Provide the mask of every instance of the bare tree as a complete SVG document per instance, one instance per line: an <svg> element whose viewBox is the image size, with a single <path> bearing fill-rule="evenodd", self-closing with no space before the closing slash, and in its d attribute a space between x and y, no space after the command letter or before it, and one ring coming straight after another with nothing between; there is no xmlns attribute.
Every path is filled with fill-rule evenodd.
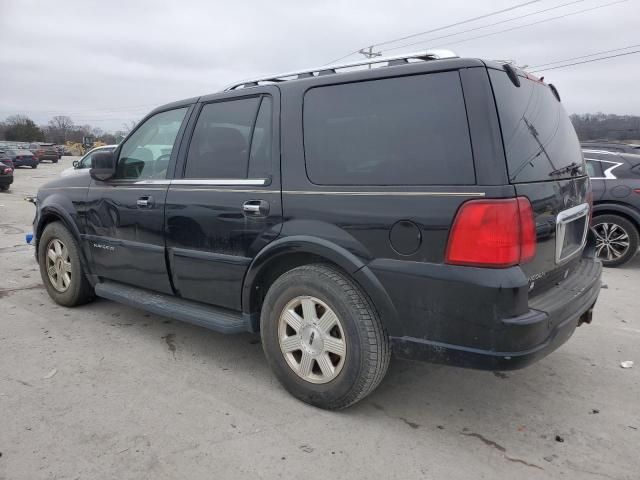
<svg viewBox="0 0 640 480"><path fill-rule="evenodd" d="M125 135L135 128L136 124L137 126L138 121L132 120L128 121L123 123L123 131L124 135Z"/></svg>
<svg viewBox="0 0 640 480"><path fill-rule="evenodd" d="M73 128L74 124L71 118L67 116L59 115L61 116L54 116L49 122L49 132L51 136L55 139L56 143L62 143L66 142L69 131Z"/></svg>

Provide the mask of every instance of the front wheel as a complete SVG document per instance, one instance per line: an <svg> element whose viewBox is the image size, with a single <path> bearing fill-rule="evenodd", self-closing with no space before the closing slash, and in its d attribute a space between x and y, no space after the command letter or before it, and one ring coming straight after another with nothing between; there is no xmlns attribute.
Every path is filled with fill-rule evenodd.
<svg viewBox="0 0 640 480"><path fill-rule="evenodd" d="M635 225L625 218L615 215L606 214L593 218L593 231L596 237L596 254L605 267L615 267L627 263L636 254L639 244L639 234Z"/></svg>
<svg viewBox="0 0 640 480"><path fill-rule="evenodd" d="M274 282L265 298L261 315L261 332L263 346L267 360L278 379L291 394L305 402L326 409L342 409L356 403L374 390L385 375L390 360L390 349L388 337L376 311L365 293L345 274L328 265L315 264L302 266L285 273Z"/></svg>
<svg viewBox="0 0 640 480"><path fill-rule="evenodd" d="M38 242L38 257L41 276L49 296L57 303L64 306L71 307L86 303L93 298L93 289L83 272L79 248L74 238L64 225L59 222L53 222L46 226Z"/></svg>

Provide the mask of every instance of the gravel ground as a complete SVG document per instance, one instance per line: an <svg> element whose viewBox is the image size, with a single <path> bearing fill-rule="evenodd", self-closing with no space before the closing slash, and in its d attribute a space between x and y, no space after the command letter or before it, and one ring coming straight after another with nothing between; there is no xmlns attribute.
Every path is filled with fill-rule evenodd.
<svg viewBox="0 0 640 480"><path fill-rule="evenodd" d="M103 300L71 310L54 305L43 289L31 247L24 245L24 234L30 231L34 207L21 199L71 164L73 157L64 157L57 165L42 163L37 170L19 169L12 189L0 197L0 479L87 479L260 478L511 479L515 478L640 479L640 255L627 267L607 270L592 325L580 327L570 341L553 354L525 370L506 373L474 371L435 365L394 361L387 376L376 392L353 408L338 413L324 412L296 401L281 388L267 368L258 337L250 335L225 336ZM620 361L635 360L635 368L621 369Z"/></svg>

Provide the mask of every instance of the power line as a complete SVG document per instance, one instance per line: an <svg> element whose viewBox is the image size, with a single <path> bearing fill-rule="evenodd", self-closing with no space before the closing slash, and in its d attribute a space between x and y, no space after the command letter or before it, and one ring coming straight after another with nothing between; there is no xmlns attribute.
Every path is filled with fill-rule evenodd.
<svg viewBox="0 0 640 480"><path fill-rule="evenodd" d="M627 2L629 0L618 0L613 2L612 2L565 14L517 26L484 34L453 42L449 42L445 44L441 44L433 46L434 47L446 46L458 44L507 32L518 30L522 28L528 27L571 16L619 4ZM409 45L404 45L402 47L405 47ZM422 41L417 43L423 43ZM396 48L401 48L399 47L393 47Z"/></svg>
<svg viewBox="0 0 640 480"><path fill-rule="evenodd" d="M519 16L510 18L489 24L445 35L403 45L387 49L384 51L390 51L399 49L432 41L459 35L502 24L550 11L559 9L574 4L583 2L585 0L575 0L570 2L526 14Z"/></svg>
<svg viewBox="0 0 640 480"><path fill-rule="evenodd" d="M418 36L443 30L449 28L478 20L526 6L531 4L540 2L542 0L531 0L511 7L486 14L476 17L468 19L448 25L440 27L430 30L409 35L384 42L371 45L372 50L375 46L384 45L404 40ZM362 49L357 49L345 55L326 63L325 65L329 65L337 62L357 53L364 49L370 47L365 47Z"/></svg>
<svg viewBox="0 0 640 480"><path fill-rule="evenodd" d="M564 68L577 65L595 62L609 59L624 56L633 54L640 53L640 49L635 51L627 52L614 55L611 55L594 59L587 60L579 62L572 63L544 69L530 71L533 73L558 69Z"/></svg>
<svg viewBox="0 0 640 480"><path fill-rule="evenodd" d="M531 4L540 2L542 0L534 0L523 3L504 9L496 11L486 14L451 24L433 29L409 35L395 39L379 43L373 44L374 47L396 42L439 31L471 22L517 9Z"/></svg>
<svg viewBox="0 0 640 480"><path fill-rule="evenodd" d="M640 47L640 44L636 44L625 47L614 49L596 52L590 54L574 57L568 58L561 60L545 63L543 64L533 65L526 68L537 68L560 63L564 63L568 61L576 60L590 57L629 49L630 48Z"/></svg>

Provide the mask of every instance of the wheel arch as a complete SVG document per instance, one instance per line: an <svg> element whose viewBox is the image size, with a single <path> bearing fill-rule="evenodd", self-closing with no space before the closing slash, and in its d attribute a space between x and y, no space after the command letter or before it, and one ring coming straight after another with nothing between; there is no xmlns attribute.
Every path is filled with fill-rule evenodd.
<svg viewBox="0 0 640 480"><path fill-rule="evenodd" d="M299 266L312 263L325 263L333 266L347 275L364 291L376 309L389 334L396 334L400 329L395 308L386 290L366 264L367 260L360 258L342 247L327 240L306 236L293 236L276 240L263 249L254 259L248 269L244 279L242 291L242 312L249 317L249 326L252 331L258 331L262 302L270 285L283 273Z"/></svg>
<svg viewBox="0 0 640 480"><path fill-rule="evenodd" d="M80 232L70 213L56 204L49 203L40 207L39 217L34 234L36 240L34 245L36 258L39 262L38 254L40 238L47 225L57 221L63 224L71 234L78 245L79 253L82 263L83 270L88 277L91 278L88 262L84 251Z"/></svg>
<svg viewBox="0 0 640 480"><path fill-rule="evenodd" d="M618 215L630 221L640 233L640 213L634 209L623 204L609 202L604 203L598 203L593 206L593 216L594 218L601 215Z"/></svg>

